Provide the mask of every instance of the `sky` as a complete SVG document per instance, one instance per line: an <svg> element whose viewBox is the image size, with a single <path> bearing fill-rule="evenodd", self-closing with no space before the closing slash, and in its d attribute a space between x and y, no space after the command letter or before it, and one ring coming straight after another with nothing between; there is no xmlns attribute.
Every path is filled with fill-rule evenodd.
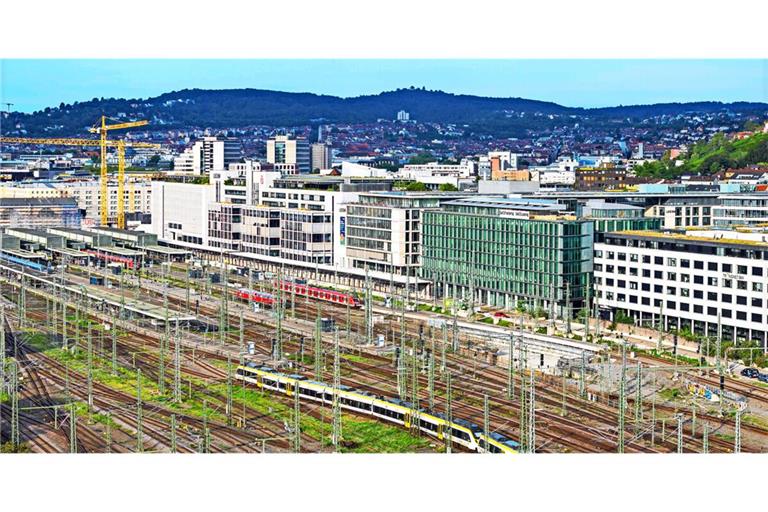
<svg viewBox="0 0 768 512"><path fill-rule="evenodd" d="M381 60L322 60L130 59L101 60L93 59L1 59L0 64L0 101L13 103L13 110L30 112L50 106L102 97L145 98L184 88L252 88L324 94L349 97L412 86L443 90L450 93L500 97L518 97L554 102L571 107L594 107L665 102L714 101L768 101L768 60L607 60L522 60L409 60L405 59Z"/></svg>

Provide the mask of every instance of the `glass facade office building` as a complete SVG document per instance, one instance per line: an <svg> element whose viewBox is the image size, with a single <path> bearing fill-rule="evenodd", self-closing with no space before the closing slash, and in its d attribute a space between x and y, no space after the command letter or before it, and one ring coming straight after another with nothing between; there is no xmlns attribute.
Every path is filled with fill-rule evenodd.
<svg viewBox="0 0 768 512"><path fill-rule="evenodd" d="M592 270L594 222L560 214L564 206L545 201L498 198L479 198L446 203L441 210L425 211L422 226L423 240L422 277L433 281L437 297L469 297L473 292L475 303L511 308L521 301L531 308L550 308L554 297L555 310L562 315L570 304L571 312L583 307Z"/></svg>

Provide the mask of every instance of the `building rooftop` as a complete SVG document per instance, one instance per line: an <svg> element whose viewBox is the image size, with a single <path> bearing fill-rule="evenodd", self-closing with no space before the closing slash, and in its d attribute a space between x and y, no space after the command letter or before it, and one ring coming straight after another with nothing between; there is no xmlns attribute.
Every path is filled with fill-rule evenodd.
<svg viewBox="0 0 768 512"><path fill-rule="evenodd" d="M759 247L768 248L768 234L756 233L748 233L726 230L690 230L684 233L680 232L668 232L641 230L634 231L624 231L606 234L609 236L626 236L638 238L656 238L670 241L703 243L709 245L737 246L746 247Z"/></svg>
<svg viewBox="0 0 768 512"><path fill-rule="evenodd" d="M70 206L77 207L77 202L75 198L65 197L58 197L54 198L0 198L0 207L14 207L37 206Z"/></svg>
<svg viewBox="0 0 768 512"><path fill-rule="evenodd" d="M452 206L478 207L482 208L511 209L558 213L565 210L566 206L558 203L554 200L530 198L485 197L468 197L453 201L445 204Z"/></svg>

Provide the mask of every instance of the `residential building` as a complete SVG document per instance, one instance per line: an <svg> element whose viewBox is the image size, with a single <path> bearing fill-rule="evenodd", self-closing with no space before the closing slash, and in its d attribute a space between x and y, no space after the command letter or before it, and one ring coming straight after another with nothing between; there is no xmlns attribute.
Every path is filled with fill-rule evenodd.
<svg viewBox="0 0 768 512"><path fill-rule="evenodd" d="M765 346L768 321L766 306L768 286L768 236L763 232L743 233L719 230L689 230L684 234L665 232L635 231L606 234L603 241L595 245L595 278L596 298L604 316L614 320L619 311L631 318L637 325L660 326L665 329L686 330L715 339L721 322L723 339L731 341L756 340Z"/></svg>
<svg viewBox="0 0 768 512"><path fill-rule="evenodd" d="M401 122L406 122L410 120L410 116L409 112L403 110L399 110L397 114L396 119Z"/></svg>
<svg viewBox="0 0 768 512"><path fill-rule="evenodd" d="M330 145L322 142L311 144L311 171L319 170L330 169L332 165L332 149Z"/></svg>
<svg viewBox="0 0 768 512"><path fill-rule="evenodd" d="M474 303L513 308L520 301L531 307L552 307L560 315L583 307L592 266L593 222L565 214L565 207L553 201L520 198L474 197L445 203L440 209L425 211L423 221L423 250L421 276L434 282L436 296L442 297L469 297Z"/></svg>
<svg viewBox="0 0 768 512"><path fill-rule="evenodd" d="M272 137L267 142L267 162L275 165L275 170L284 170L288 173L298 174L299 173L308 173L312 170L309 165L311 165L309 144L305 137L292 138L286 135ZM282 164L286 164L290 166L283 169L277 167Z"/></svg>

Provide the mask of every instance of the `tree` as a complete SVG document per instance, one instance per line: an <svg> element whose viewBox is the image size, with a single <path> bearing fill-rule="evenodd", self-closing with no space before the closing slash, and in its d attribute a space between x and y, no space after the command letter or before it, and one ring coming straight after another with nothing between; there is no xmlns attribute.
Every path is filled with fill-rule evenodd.
<svg viewBox="0 0 768 512"><path fill-rule="evenodd" d="M458 188L453 185L449 183L444 183L439 186L439 190L442 192L454 192L458 191Z"/></svg>
<svg viewBox="0 0 768 512"><path fill-rule="evenodd" d="M427 191L427 189L426 185L422 182L413 182L408 185L407 184L406 190L409 191Z"/></svg>

